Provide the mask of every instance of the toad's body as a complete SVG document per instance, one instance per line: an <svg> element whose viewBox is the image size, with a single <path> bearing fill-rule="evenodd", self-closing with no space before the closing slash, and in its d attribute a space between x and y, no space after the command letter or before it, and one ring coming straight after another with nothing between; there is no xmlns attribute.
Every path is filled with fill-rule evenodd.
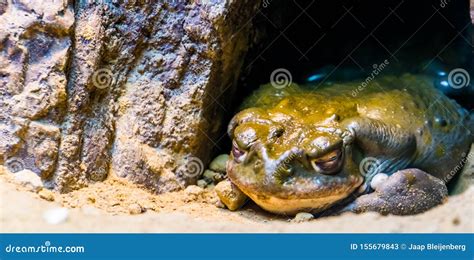
<svg viewBox="0 0 474 260"><path fill-rule="evenodd" d="M233 150L227 168L229 178L238 188L264 209L275 213L292 214L302 211L320 212L353 195L379 173L392 174L397 171L411 167L421 169L442 180L448 181L452 171L466 155L473 140L473 122L467 111L432 87L428 79L417 76L406 75L399 78L385 77L373 81L366 86L355 83L329 85L315 89L310 87L306 88L291 85L279 90L269 85L261 87L245 104L247 108L235 116L229 127L229 133L233 140Z"/></svg>

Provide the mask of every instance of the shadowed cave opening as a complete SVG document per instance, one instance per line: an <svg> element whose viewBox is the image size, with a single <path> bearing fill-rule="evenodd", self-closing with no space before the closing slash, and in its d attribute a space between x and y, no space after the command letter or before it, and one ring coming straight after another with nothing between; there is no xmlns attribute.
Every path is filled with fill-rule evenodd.
<svg viewBox="0 0 474 260"><path fill-rule="evenodd" d="M288 70L291 74L293 83L318 85L330 81L363 80L373 72L374 66L388 60L389 64L384 70L384 74L400 75L404 73L423 74L434 77L433 86L439 88L466 108L473 109L474 89L472 85L461 89L455 89L442 85L451 69L462 68L472 76L474 67L473 58L473 29L470 17L469 1L437 0L403 1L386 0L376 1L343 0L331 1L307 1L265 0L251 21L252 29L249 49L242 68L236 92L233 96L231 109L224 119L222 134L226 131L227 124L238 110L241 103L250 93L263 84L269 83L272 72L280 68ZM218 147L218 153L228 153L231 146L230 138L221 138Z"/></svg>

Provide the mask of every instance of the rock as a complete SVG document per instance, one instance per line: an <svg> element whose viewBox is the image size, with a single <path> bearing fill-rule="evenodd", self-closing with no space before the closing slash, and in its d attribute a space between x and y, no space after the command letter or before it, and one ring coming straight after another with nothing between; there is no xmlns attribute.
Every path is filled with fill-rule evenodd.
<svg viewBox="0 0 474 260"><path fill-rule="evenodd" d="M189 202L196 201L203 198L204 190L204 189L198 186L194 185L189 185L185 190L185 195L187 195L183 198L184 200L184 202Z"/></svg>
<svg viewBox="0 0 474 260"><path fill-rule="evenodd" d="M37 192L43 188L43 183L40 177L35 173L29 170L22 170L14 174L14 179L17 183L31 191L36 192Z"/></svg>
<svg viewBox="0 0 474 260"><path fill-rule="evenodd" d="M297 223L301 222L305 222L314 219L314 215L310 213L305 212L301 212L297 214L296 214L292 222L297 222Z"/></svg>
<svg viewBox="0 0 474 260"><path fill-rule="evenodd" d="M222 173L226 173L226 165L228 158L229 160L229 155L225 154L220 154L222 155L217 156L210 164L209 168L212 170L216 172Z"/></svg>
<svg viewBox="0 0 474 260"><path fill-rule="evenodd" d="M217 183L223 180L224 180L225 176L224 174L210 170L205 170L207 171L204 171L203 177L209 180L210 182Z"/></svg>
<svg viewBox="0 0 474 260"><path fill-rule="evenodd" d="M133 203L128 206L129 213L134 215L143 213L145 211L143 207L139 204L137 203Z"/></svg>
<svg viewBox="0 0 474 260"><path fill-rule="evenodd" d="M443 181L433 176L418 169L406 169L394 173L384 182L379 184L374 192L359 197L352 203L345 208L356 213L371 211L378 212L382 214L407 215L411 215L424 212L444 202L447 198L448 194L446 185Z"/></svg>
<svg viewBox="0 0 474 260"><path fill-rule="evenodd" d="M457 216L452 219L452 224L455 225L460 225L461 222L459 217Z"/></svg>
<svg viewBox="0 0 474 260"><path fill-rule="evenodd" d="M208 185L207 181L206 181L202 179L197 181L197 186L204 189Z"/></svg>
<svg viewBox="0 0 474 260"><path fill-rule="evenodd" d="M55 225L58 224L62 223L66 221L69 215L69 210L66 208L54 208L46 211L43 215L44 220L49 224Z"/></svg>
<svg viewBox="0 0 474 260"><path fill-rule="evenodd" d="M204 192L203 188L199 187L195 185L191 185L189 186L185 189L185 193L186 193L190 195L194 195L198 196L202 194Z"/></svg>
<svg viewBox="0 0 474 260"><path fill-rule="evenodd" d="M113 4L104 4L100 1L81 1L75 4L70 1L5 1L0 6L0 115L0 166L10 158L23 159L25 168L35 172L56 190L66 192L104 180L111 171L156 193L178 190L187 185L195 183L209 161L213 143L225 129L222 120L225 110L221 106L230 104L242 64L249 45L251 23L247 23L258 12L259 1L216 1L212 3L197 1L136 1L132 4L127 1L119 1ZM183 174L180 168L198 166L196 174Z"/></svg>
<svg viewBox="0 0 474 260"><path fill-rule="evenodd" d="M209 180L213 180L215 175L220 174L216 172L208 169L209 170L205 170L203 174L203 177L209 179Z"/></svg>
<svg viewBox="0 0 474 260"><path fill-rule="evenodd" d="M378 173L380 174L376 174L372 179L370 183L371 188L375 190L379 188L381 184L382 185L388 178L388 175L384 173Z"/></svg>
<svg viewBox="0 0 474 260"><path fill-rule="evenodd" d="M48 201L54 201L55 199L54 193L51 191L47 189L42 189L38 194L40 198L41 198Z"/></svg>
<svg viewBox="0 0 474 260"><path fill-rule="evenodd" d="M63 1L48 2L28 1L15 1L7 4L8 6L0 16L0 82L0 164L4 164L3 159L15 157L25 162L24 169L28 169L38 173L44 179L48 178L55 169L57 160L60 134L58 125L62 124L62 112L66 106L67 65L71 46L71 35L74 22L73 6Z"/></svg>
<svg viewBox="0 0 474 260"><path fill-rule="evenodd" d="M247 196L241 191L229 180L225 180L218 183L215 187L215 191L222 203L226 205L226 206L229 210L234 211L238 209L244 205L247 200Z"/></svg>

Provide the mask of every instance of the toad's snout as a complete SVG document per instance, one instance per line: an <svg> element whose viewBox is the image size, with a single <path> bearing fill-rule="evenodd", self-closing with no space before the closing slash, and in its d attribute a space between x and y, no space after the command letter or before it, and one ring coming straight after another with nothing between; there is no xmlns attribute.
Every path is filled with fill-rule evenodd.
<svg viewBox="0 0 474 260"><path fill-rule="evenodd" d="M254 150L244 162L230 161L228 167L228 175L233 183L262 208L275 213L284 214L292 214L304 210L316 212L326 209L335 202L348 196L363 180L361 176L353 175L351 171L341 170L336 173L326 174L316 171L311 162L308 151L302 148L296 147L276 153L275 149L256 145ZM318 159L330 160L344 160L339 151L335 153L330 152ZM346 166L351 167L352 165L349 161Z"/></svg>

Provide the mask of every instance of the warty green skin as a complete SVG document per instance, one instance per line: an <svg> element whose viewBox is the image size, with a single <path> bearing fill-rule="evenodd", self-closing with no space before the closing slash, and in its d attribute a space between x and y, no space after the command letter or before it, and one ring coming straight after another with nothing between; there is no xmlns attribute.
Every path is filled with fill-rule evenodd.
<svg viewBox="0 0 474 260"><path fill-rule="evenodd" d="M367 186L376 173L392 174L397 171L408 168L418 168L446 182L452 178L452 171L465 157L474 138L474 121L466 110L434 88L429 78L407 74L400 77L386 76L378 78L366 85L356 82L341 84L327 84L322 87L290 85L282 89L273 88L271 84L263 86L247 99L242 110L230 121L229 134L235 144L246 153L241 162L231 155L226 170L231 181L262 208L278 214L295 214L302 211L317 213L327 209L342 200L347 201L371 189L360 189ZM336 149L342 149L341 169L330 175L317 172L311 166L311 159L322 157ZM364 167L363 163L372 163L372 167Z"/></svg>

